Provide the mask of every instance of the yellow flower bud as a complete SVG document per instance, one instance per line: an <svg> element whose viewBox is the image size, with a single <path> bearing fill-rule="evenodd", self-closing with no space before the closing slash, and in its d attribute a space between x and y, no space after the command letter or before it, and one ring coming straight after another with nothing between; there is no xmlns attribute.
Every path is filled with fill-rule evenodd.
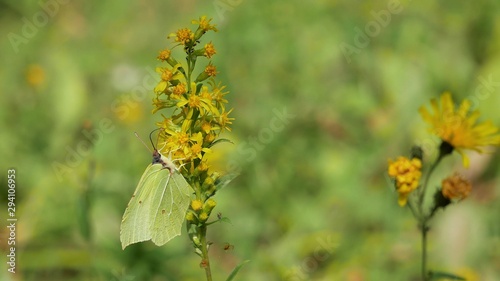
<svg viewBox="0 0 500 281"><path fill-rule="evenodd" d="M207 190L211 188L210 187L214 184L214 180L210 177L206 177L204 181L202 187L203 190Z"/></svg>
<svg viewBox="0 0 500 281"><path fill-rule="evenodd" d="M202 209L203 205L203 202L202 204L201 200L196 199L191 202L191 207L194 211L198 211Z"/></svg>
<svg viewBox="0 0 500 281"><path fill-rule="evenodd" d="M188 211L186 215L186 220L193 223L196 223L197 221L196 215L193 212L189 211Z"/></svg>
<svg viewBox="0 0 500 281"><path fill-rule="evenodd" d="M202 223L203 222L207 221L209 215L207 213L203 212L199 215L199 219Z"/></svg>
<svg viewBox="0 0 500 281"><path fill-rule="evenodd" d="M215 200L213 199L208 199L204 204L203 209L203 213L205 213L210 214L217 204Z"/></svg>

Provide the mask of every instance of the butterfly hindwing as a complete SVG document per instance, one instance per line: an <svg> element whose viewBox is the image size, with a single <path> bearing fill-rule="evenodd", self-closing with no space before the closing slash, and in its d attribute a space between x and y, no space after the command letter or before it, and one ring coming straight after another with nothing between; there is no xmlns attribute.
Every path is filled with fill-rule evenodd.
<svg viewBox="0 0 500 281"><path fill-rule="evenodd" d="M159 247L181 233L181 229L190 200L190 186L179 172L170 168L166 168L162 163L155 163L149 165L142 176L134 193L124 213L121 225L120 239L122 243L122 248L134 243L151 240Z"/></svg>
<svg viewBox="0 0 500 281"><path fill-rule="evenodd" d="M151 224L152 242L159 246L163 245L176 236L180 235L182 226L190 200L190 187L182 175L177 171L173 171L168 178L163 179L160 186L156 191L153 202L153 207L151 215Z"/></svg>

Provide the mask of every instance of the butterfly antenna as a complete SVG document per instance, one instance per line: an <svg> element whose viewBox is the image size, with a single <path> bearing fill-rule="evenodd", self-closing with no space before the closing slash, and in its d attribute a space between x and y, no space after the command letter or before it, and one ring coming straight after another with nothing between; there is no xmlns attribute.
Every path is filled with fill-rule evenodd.
<svg viewBox="0 0 500 281"><path fill-rule="evenodd" d="M149 136L150 140L151 143L154 149L156 150L156 148L152 140L152 135L155 131L160 130L163 128L158 128L152 131L151 132ZM158 137L159 139L159 134Z"/></svg>
<svg viewBox="0 0 500 281"><path fill-rule="evenodd" d="M152 152L142 139L140 137L137 132L134 132L135 136L139 139L148 150L152 153Z"/></svg>

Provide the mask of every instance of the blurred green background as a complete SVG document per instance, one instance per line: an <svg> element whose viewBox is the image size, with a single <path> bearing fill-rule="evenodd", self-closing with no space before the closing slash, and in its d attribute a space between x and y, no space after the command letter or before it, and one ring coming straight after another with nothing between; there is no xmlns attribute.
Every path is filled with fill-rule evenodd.
<svg viewBox="0 0 500 281"><path fill-rule="evenodd" d="M500 4L497 0L465 1L273 1L220 0L212 1L5 1L0 1L0 92L2 187L6 186L8 167L17 169L17 266L15 275L7 272L7 189L2 188L0 218L1 280L204 280L204 273L183 229L183 234L159 249L150 242L133 245L122 251L119 240L119 224L126 205L151 156L134 135L135 130L145 139L161 116L151 114L153 88L159 77L150 73L160 64L156 59L159 50L171 46L166 36L203 15L209 15L220 31L209 36L219 51L213 60L220 73L217 78L232 92L228 95L235 119L232 133L226 135L236 143L214 147L217 169L238 167L242 174L216 196L218 204L215 210L230 218L232 224L214 224L209 230L214 280L223 280L237 263L250 259L235 280L419 280L420 239L418 229L408 209L399 207L386 173L387 159L407 154L412 144L422 144L432 160L438 140L428 135L417 111L419 106L449 89L457 101L467 97L489 119L500 125ZM472 168L463 171L458 154L446 159L432 180L436 182L453 171L460 171L474 182L472 197L437 214L431 228L429 267L468 276L469 280L500 280L500 157L497 151L489 155L472 154ZM289 118L273 121L285 112ZM226 242L235 248L225 252Z"/></svg>

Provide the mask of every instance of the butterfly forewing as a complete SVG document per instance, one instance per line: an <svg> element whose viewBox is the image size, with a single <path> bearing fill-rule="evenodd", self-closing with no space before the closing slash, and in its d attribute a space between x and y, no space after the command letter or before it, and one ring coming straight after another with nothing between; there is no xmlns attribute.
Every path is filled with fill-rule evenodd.
<svg viewBox="0 0 500 281"><path fill-rule="evenodd" d="M142 176L130 201L126 209L121 223L120 238L123 250L127 246L134 243L150 240L152 235L150 226L152 222L151 215L153 200L152 196L155 192L155 187L158 187L157 182L159 178L171 176L170 175L169 171L164 169L161 164L149 164Z"/></svg>

